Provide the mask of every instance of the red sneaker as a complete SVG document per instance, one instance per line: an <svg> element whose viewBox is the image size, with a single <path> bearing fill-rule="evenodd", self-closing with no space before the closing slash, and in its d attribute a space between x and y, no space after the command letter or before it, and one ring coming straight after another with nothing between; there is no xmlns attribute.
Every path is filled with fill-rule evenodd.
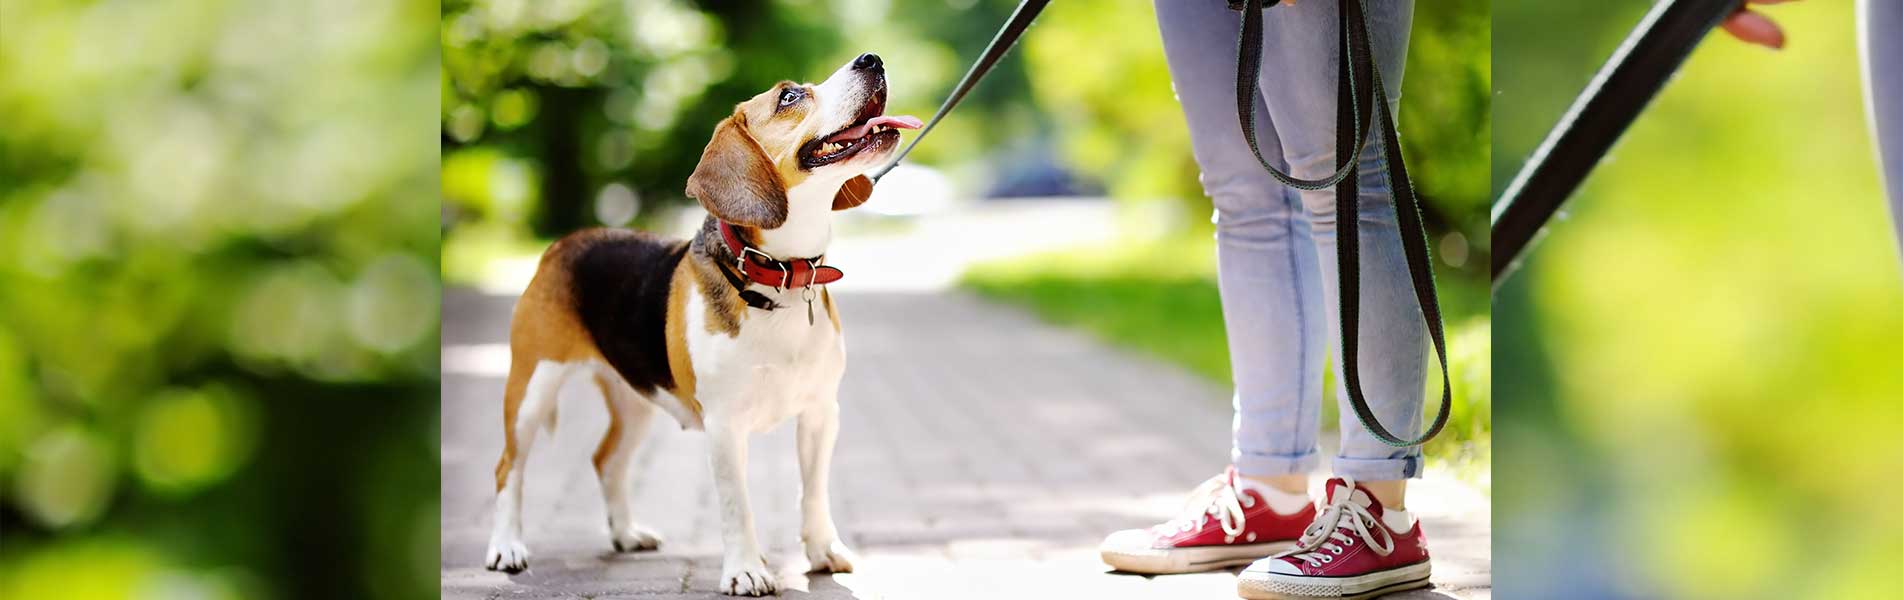
<svg viewBox="0 0 1903 600"><path fill-rule="evenodd" d="M1405 532L1397 532L1384 521L1385 510L1369 491L1346 477L1328 480L1329 502L1325 511L1304 532L1296 548L1251 564L1238 578L1238 593L1249 600L1360 599L1429 585L1430 561L1419 523L1411 523Z"/></svg>
<svg viewBox="0 0 1903 600"><path fill-rule="evenodd" d="M1150 528L1118 531L1108 536L1100 547L1103 561L1118 570L1146 574L1186 573L1246 564L1291 547L1317 512L1313 503L1305 503L1295 514L1281 515L1270 509L1268 500L1256 491L1238 487L1236 470L1232 467L1198 487L1192 494L1182 516Z"/></svg>

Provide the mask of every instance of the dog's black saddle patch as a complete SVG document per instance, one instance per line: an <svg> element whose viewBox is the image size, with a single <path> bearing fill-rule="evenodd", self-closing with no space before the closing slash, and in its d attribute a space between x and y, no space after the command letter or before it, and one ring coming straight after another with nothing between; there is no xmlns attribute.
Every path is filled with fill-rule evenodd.
<svg viewBox="0 0 1903 600"><path fill-rule="evenodd" d="M609 234L597 237L573 255L571 267L573 295L580 320L607 361L636 391L646 394L659 387L673 392L675 384L667 356L666 323L671 276L689 248L685 241L672 241L633 231L613 230Z"/></svg>

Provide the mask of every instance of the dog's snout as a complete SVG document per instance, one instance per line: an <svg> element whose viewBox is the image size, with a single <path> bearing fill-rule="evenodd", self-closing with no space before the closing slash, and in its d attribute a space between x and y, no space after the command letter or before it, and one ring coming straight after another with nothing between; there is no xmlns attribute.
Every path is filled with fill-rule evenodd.
<svg viewBox="0 0 1903 600"><path fill-rule="evenodd" d="M883 71L883 63L878 55L871 53L864 53L855 59L852 65L854 69L862 70Z"/></svg>

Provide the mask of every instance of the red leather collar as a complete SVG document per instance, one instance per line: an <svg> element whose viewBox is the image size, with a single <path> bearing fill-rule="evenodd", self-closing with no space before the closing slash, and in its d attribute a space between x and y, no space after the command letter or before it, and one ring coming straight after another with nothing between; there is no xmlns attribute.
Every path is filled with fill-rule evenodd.
<svg viewBox="0 0 1903 600"><path fill-rule="evenodd" d="M780 289L792 289L831 283L843 278L843 272L836 268L822 264L824 256L809 258L794 258L786 260L778 260L759 250L743 243L728 223L718 219L718 226L727 247L736 256L739 268L751 282Z"/></svg>

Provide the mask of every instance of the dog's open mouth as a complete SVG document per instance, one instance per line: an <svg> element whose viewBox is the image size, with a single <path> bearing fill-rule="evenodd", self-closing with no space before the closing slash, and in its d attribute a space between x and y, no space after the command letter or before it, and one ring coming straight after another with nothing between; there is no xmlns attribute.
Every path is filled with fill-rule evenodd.
<svg viewBox="0 0 1903 600"><path fill-rule="evenodd" d="M895 145L900 136L897 129L919 129L923 123L917 118L909 115L887 116L882 114L884 106L883 92L866 103L858 118L852 125L830 134L816 138L803 146L800 153L801 166L808 170L846 160L868 149Z"/></svg>

